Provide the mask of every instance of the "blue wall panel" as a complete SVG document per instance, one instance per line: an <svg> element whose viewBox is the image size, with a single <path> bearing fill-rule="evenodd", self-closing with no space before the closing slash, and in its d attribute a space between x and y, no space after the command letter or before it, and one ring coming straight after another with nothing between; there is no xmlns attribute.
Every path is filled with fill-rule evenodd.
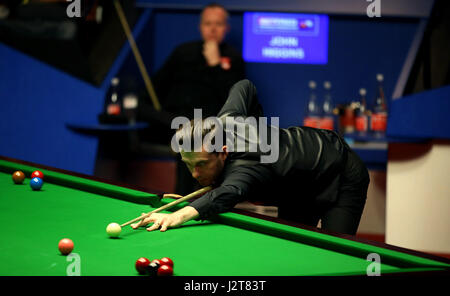
<svg viewBox="0 0 450 296"><path fill-rule="evenodd" d="M393 101L391 105L391 113L388 119L387 134L389 137L413 139L441 139L450 140L450 118L449 114L450 108L450 86L446 86L435 89L418 93L400 98Z"/></svg>
<svg viewBox="0 0 450 296"><path fill-rule="evenodd" d="M0 43L0 155L24 160L88 174L93 172L97 143L96 139L76 134L68 130L65 125L67 122L80 120L88 122L96 120L97 115L103 106L103 91L93 86L19 52Z"/></svg>
<svg viewBox="0 0 450 296"><path fill-rule="evenodd" d="M4 45L0 43L0 155L11 157L86 174L93 174L97 150L98 138L93 136L81 135L70 130L66 127L66 123L77 124L97 123L97 115L103 111L105 93L109 86L110 79L115 75L131 52L129 44L125 43L116 58L101 86L96 87ZM142 14L133 29L133 35L138 36L147 23L152 10L147 8Z"/></svg>

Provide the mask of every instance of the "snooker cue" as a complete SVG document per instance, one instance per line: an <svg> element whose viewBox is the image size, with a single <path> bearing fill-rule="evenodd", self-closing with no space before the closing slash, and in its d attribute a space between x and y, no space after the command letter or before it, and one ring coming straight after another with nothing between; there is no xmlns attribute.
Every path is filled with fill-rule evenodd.
<svg viewBox="0 0 450 296"><path fill-rule="evenodd" d="M211 186L207 186L187 195L183 197L154 210L148 213L144 214L140 216L121 225L121 227L123 227L137 221L142 220L148 217L153 213L156 213L172 207L180 203L188 200L192 198L200 195L206 192L211 190L212 188Z"/></svg>
<svg viewBox="0 0 450 296"><path fill-rule="evenodd" d="M132 34L126 19L125 15L121 6L118 0L114 0L114 4L119 18L122 25L124 31L130 44L131 48L139 69L143 78L147 91L152 101L154 107L156 111L160 111L161 107L155 92L151 81L145 67L141 56Z"/></svg>

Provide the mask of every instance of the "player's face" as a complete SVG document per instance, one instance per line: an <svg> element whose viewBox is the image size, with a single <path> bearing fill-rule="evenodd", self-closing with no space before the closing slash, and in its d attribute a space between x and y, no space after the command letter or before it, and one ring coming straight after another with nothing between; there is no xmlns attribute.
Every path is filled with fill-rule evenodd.
<svg viewBox="0 0 450 296"><path fill-rule="evenodd" d="M227 154L226 149L224 152L216 153L208 153L202 149L202 152L181 152L182 160L187 166L191 173L193 178L194 178L198 181L200 185L204 186L208 186L213 184L220 174L222 172Z"/></svg>
<svg viewBox="0 0 450 296"><path fill-rule="evenodd" d="M204 41L214 41L218 43L222 42L228 30L227 16L227 12L221 8L217 7L210 8L206 8L203 12L201 17L200 26L199 25L201 36Z"/></svg>

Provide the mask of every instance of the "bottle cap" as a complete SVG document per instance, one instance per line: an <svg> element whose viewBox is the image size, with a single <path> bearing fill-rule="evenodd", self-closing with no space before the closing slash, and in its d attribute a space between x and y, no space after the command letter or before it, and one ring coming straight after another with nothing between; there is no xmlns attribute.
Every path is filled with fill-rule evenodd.
<svg viewBox="0 0 450 296"><path fill-rule="evenodd" d="M117 86L119 83L119 78L115 77L113 79L112 77L111 83L113 86Z"/></svg>
<svg viewBox="0 0 450 296"><path fill-rule="evenodd" d="M309 86L311 89L315 89L316 88L316 84L315 81L311 81L313 80L309 81Z"/></svg>
<svg viewBox="0 0 450 296"><path fill-rule="evenodd" d="M377 77L377 81L381 82L382 80L383 82L384 78L383 74L377 74L376 79Z"/></svg>
<svg viewBox="0 0 450 296"><path fill-rule="evenodd" d="M325 81L324 84L324 88L326 89L330 89L331 87L331 83L329 81Z"/></svg>
<svg viewBox="0 0 450 296"><path fill-rule="evenodd" d="M360 88L359 93L361 96L365 96L366 94L366 89L364 88Z"/></svg>
<svg viewBox="0 0 450 296"><path fill-rule="evenodd" d="M123 99L123 105L124 109L133 109L137 107L138 105L138 99L136 95L131 93L127 94L126 94Z"/></svg>

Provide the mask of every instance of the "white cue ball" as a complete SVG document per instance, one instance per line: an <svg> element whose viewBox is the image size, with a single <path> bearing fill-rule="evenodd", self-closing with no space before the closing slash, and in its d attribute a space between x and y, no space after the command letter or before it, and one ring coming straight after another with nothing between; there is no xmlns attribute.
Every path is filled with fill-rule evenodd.
<svg viewBox="0 0 450 296"><path fill-rule="evenodd" d="M119 236L121 232L121 226L117 223L111 223L107 226L106 230L107 234L111 237L115 237L114 238Z"/></svg>

